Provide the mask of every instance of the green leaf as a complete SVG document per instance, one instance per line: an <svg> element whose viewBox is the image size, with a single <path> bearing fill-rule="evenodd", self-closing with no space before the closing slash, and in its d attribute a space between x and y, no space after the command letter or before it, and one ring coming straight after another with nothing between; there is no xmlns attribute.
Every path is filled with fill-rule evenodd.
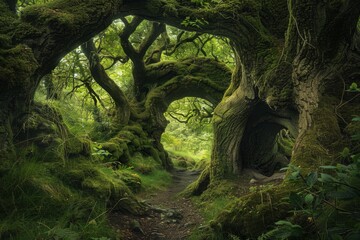
<svg viewBox="0 0 360 240"><path fill-rule="evenodd" d="M289 196L289 198L290 204L296 208L303 208L303 204L304 204L303 198L298 195L297 193L293 192L291 192Z"/></svg>
<svg viewBox="0 0 360 240"><path fill-rule="evenodd" d="M349 89L353 91L355 91L359 88L358 87L357 83L354 82L351 84Z"/></svg>
<svg viewBox="0 0 360 240"><path fill-rule="evenodd" d="M349 200L353 199L357 197L359 197L359 192L350 188L351 189L347 188L349 189L330 192L326 195L329 197L334 199L343 200Z"/></svg>
<svg viewBox="0 0 360 240"><path fill-rule="evenodd" d="M360 120L360 116L357 116L353 118L352 121L356 121L359 122Z"/></svg>
<svg viewBox="0 0 360 240"><path fill-rule="evenodd" d="M335 166L329 165L325 165L327 166L320 166L320 168L325 169L329 169L334 170L338 168Z"/></svg>
<svg viewBox="0 0 360 240"><path fill-rule="evenodd" d="M356 154L355 154L350 157L352 158L354 162L358 160L360 160L360 153Z"/></svg>
<svg viewBox="0 0 360 240"><path fill-rule="evenodd" d="M347 147L346 146L340 154L343 158L347 158L350 154L350 149Z"/></svg>
<svg viewBox="0 0 360 240"><path fill-rule="evenodd" d="M311 172L311 174L310 172L306 178L306 184L310 187L311 187L316 183L318 176L317 172Z"/></svg>
<svg viewBox="0 0 360 240"><path fill-rule="evenodd" d="M72 240L76 240L80 237L78 233L74 231L69 228L65 228L55 227L47 232L49 236L51 236L55 238L55 239Z"/></svg>
<svg viewBox="0 0 360 240"><path fill-rule="evenodd" d="M337 180L335 178L328 174L322 173L320 175L320 179L319 177L318 181L323 182L336 182Z"/></svg>
<svg viewBox="0 0 360 240"><path fill-rule="evenodd" d="M286 171L291 168L289 167L284 167L279 170L281 171Z"/></svg>
<svg viewBox="0 0 360 240"><path fill-rule="evenodd" d="M300 173L300 171L294 171L296 172L292 172L290 176L292 179L297 179L299 177Z"/></svg>
<svg viewBox="0 0 360 240"><path fill-rule="evenodd" d="M290 226L294 226L291 222L284 220L280 220L276 222L275 223L275 224L281 226L282 225L286 225L292 227Z"/></svg>
<svg viewBox="0 0 360 240"><path fill-rule="evenodd" d="M304 199L306 204L309 205L313 203L314 197L312 194L307 194Z"/></svg>
<svg viewBox="0 0 360 240"><path fill-rule="evenodd" d="M348 235L346 239L349 240L356 240L360 239L360 231L356 231L358 232L353 232L349 234Z"/></svg>
<svg viewBox="0 0 360 240"><path fill-rule="evenodd" d="M338 234L330 234L332 240L343 240L343 238Z"/></svg>
<svg viewBox="0 0 360 240"><path fill-rule="evenodd" d="M360 139L360 134L354 134L356 135L352 135L351 138L353 141L359 141Z"/></svg>

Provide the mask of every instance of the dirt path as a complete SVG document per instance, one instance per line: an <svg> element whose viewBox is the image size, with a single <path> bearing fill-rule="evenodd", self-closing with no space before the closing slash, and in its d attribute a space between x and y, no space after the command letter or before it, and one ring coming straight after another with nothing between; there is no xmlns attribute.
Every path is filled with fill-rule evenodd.
<svg viewBox="0 0 360 240"><path fill-rule="evenodd" d="M121 213L112 213L110 216L110 221L111 223L121 235L121 239L130 240L174 240L187 239L193 228L200 227L203 220L197 209L190 200L177 196L178 193L185 189L187 185L196 180L200 172L196 172L177 170L172 171L173 182L166 191L158 192L144 197L145 203L149 205L148 215L139 217L140 216L125 215Z"/></svg>

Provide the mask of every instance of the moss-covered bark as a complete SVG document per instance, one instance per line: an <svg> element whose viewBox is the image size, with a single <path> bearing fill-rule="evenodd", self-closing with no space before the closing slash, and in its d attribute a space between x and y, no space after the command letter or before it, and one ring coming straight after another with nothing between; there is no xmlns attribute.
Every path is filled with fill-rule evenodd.
<svg viewBox="0 0 360 240"><path fill-rule="evenodd" d="M344 125L341 118L347 114L339 115L336 110L344 100L344 90L354 79L350 76L358 75L355 70L351 73L346 71L354 63L351 56L358 55L358 48L351 49L349 44L359 42L353 28L358 20L353 20L351 25L342 27L353 33L350 41L349 35L339 36L332 49L322 45L325 32L329 33L328 26L342 24L354 18L358 19L360 6L353 1L338 3L342 7L336 11L330 6L320 6L313 2L309 3L297 2L290 6L290 13L289 26L284 55L288 60L293 59L290 69L286 67L284 71L270 71L271 75L265 72L264 77L270 76L269 80L277 77L279 80L273 84L269 81L264 86L265 94L260 96L264 98L269 107L278 112L279 104L272 104L274 96L276 101L286 95L287 106L292 105L297 107L299 117L295 144L291 158L291 163L302 168L304 174L318 169L320 165L332 164L336 163L338 153L342 150L346 137L342 133ZM288 196L290 191L295 191L299 187L290 183L286 183L260 194L268 197L266 202L259 202L261 196L257 194L252 194L243 197L215 221L213 226L237 235L247 237L256 237L268 227L273 221L289 216L288 210L279 204L281 198ZM346 19L338 19L333 15L343 16L344 12L351 15ZM283 63L279 60L277 69L281 69L290 63ZM354 108L357 103L357 99L346 102ZM336 30L333 28L332 41ZM261 79L255 81L261 84ZM282 94L284 90L290 93ZM322 15L317 19L317 14ZM345 121L349 123L349 118ZM313 26L317 24L318 28Z"/></svg>
<svg viewBox="0 0 360 240"><path fill-rule="evenodd" d="M296 138L291 162L302 167L305 172L314 169L323 164L336 161L336 152L340 150L346 137L346 124L358 103L342 92L349 84L359 78L359 31L356 27L360 12L360 2L356 0L329 1L323 2L307 0L286 1L282 0L264 1L231 1L211 2L209 7L188 1L170 1L150 0L128 1L79 1L59 0L46 4L26 8L19 17L14 13L13 1L0 0L0 11L0 158L2 167L16 159L14 141L21 145L26 136L16 135L23 126L38 129L40 125L31 121L32 99L40 77L53 68L64 54L87 40L110 24L113 19L129 14L133 14L163 22L186 29L217 34L230 38L236 51L236 68L233 73L231 84L215 111L214 122L215 139L210 172L210 181L215 181L241 171L244 166L249 166L254 160L251 155L245 158L240 151L245 151L245 142L249 139L258 144L265 142L257 141L259 125L253 125L253 114L258 104L265 104L269 110L260 117L290 130ZM206 82L212 91L199 93L197 88L191 88L192 94L213 100L217 89L212 83L214 74L202 74L202 69L212 65L204 61L201 67L189 60L179 67L181 74L173 69L163 71L165 75L154 74L154 70L166 66L160 64L147 66L149 82L160 78L159 85L154 88L148 85L147 98L139 113L134 114L132 119L144 124L144 130L157 140L166 123L161 115L171 101L184 95L174 90L188 90L192 83ZM251 194L240 199L230 212L219 217L215 225L224 230L248 237L252 237L264 230L270 222L287 215L286 210L274 203L289 192L290 185L286 183L268 192L272 202L259 202L259 194ZM41 141L33 141L39 147L42 143L50 152L52 144L60 146L62 140L47 138L48 131L58 132L51 123L40 133ZM115 138L116 146L108 144L109 151L114 147L120 158L126 155L126 147L119 149L123 141ZM142 144L134 131L128 131L135 151ZM195 26L181 24L187 16L194 21L201 19L203 24ZM88 180L84 184L90 189L97 189L99 185L114 186ZM163 152L160 145L148 149L153 156L158 153L161 160ZM77 148L72 150L62 147L59 158L67 151L82 152ZM267 150L261 155L266 156L271 150ZM168 74L172 77L161 79ZM280 119L291 117L284 122ZM180 85L184 81L189 85Z"/></svg>
<svg viewBox="0 0 360 240"><path fill-rule="evenodd" d="M0 164L0 189L1 193L0 206L0 238L9 239L45 238L50 236L49 228L67 229L72 234L83 238L107 236L111 238L115 235L107 225L104 213L109 209L139 214L143 213L144 208L135 198L128 182L124 181L124 176L115 173L112 169L92 160L91 155L90 140L77 138L69 132L60 115L54 108L45 105L35 104L29 108L29 112L19 120L22 124L14 142L17 152L12 160L7 154ZM20 218L28 218L30 215L33 221L19 221ZM43 229L37 222L44 223L47 227ZM70 224L75 224L80 227L72 228ZM87 229L85 234L82 229Z"/></svg>

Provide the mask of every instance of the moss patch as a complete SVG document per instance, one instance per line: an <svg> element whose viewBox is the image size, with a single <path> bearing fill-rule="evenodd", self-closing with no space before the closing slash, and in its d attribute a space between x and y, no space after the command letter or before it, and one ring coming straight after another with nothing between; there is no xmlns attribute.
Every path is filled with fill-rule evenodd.
<svg viewBox="0 0 360 240"><path fill-rule="evenodd" d="M337 117L334 111L333 98L322 99L322 102L313 114L313 125L296 141L294 151L291 162L295 165L301 167L305 175L308 171L315 170L320 166L335 164L336 156L343 148L344 141L342 137Z"/></svg>
<svg viewBox="0 0 360 240"><path fill-rule="evenodd" d="M77 159L66 167L59 163L45 163L27 159L28 160L20 160L9 169L2 168L1 183L0 188L2 195L0 202L0 234L1 238L20 239L56 238L63 231L76 235L80 238L88 239L92 237L115 237L115 235L107 224L106 215L107 208L131 211L139 211L140 205L135 201L131 193L122 181L112 172L84 159Z"/></svg>
<svg viewBox="0 0 360 240"><path fill-rule="evenodd" d="M131 180L128 175L119 173L97 161L91 159L89 153L90 140L81 140L70 134L61 117L55 109L46 105L34 104L29 114L25 116L21 130L16 137L16 145L18 152L16 160L6 159L0 163L0 238L9 239L62 239L65 233L80 239L89 239L93 237L115 238L115 234L110 228L107 222L106 213L111 210L125 211L137 214L142 213L143 209L131 192L140 187L132 184L138 180L134 176Z"/></svg>
<svg viewBox="0 0 360 240"><path fill-rule="evenodd" d="M210 168L209 166L203 170L200 176L196 181L192 183L183 191L182 195L189 197L192 196L198 196L200 195L206 190L210 183Z"/></svg>
<svg viewBox="0 0 360 240"><path fill-rule="evenodd" d="M25 45L18 45L12 48L4 50L5 49L0 49L0 82L1 90L11 94L27 92L33 88L33 83L30 77L38 66L33 54L32 50Z"/></svg>
<svg viewBox="0 0 360 240"><path fill-rule="evenodd" d="M289 206L282 201L283 198L288 195L289 189L295 190L294 185L282 184L283 185L276 186L270 185L257 188L248 194L233 201L211 222L211 226L214 232L222 232L226 234L233 234L241 237L255 239L278 219L282 219L288 215Z"/></svg>

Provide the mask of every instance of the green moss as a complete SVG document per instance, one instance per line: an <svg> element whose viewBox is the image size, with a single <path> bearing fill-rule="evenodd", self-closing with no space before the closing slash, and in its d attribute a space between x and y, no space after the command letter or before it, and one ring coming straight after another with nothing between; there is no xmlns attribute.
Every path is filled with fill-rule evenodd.
<svg viewBox="0 0 360 240"><path fill-rule="evenodd" d="M201 195L201 198L204 202L204 200L208 201L209 200L215 199L222 196L227 196L231 198L232 197L236 195L237 188L236 185L238 184L235 179L227 179L225 180L220 180L212 182L209 185L205 192ZM206 171L204 171L204 174L206 174Z"/></svg>
<svg viewBox="0 0 360 240"><path fill-rule="evenodd" d="M271 224L278 219L282 219L289 215L289 205L284 204L282 199L289 194L290 189L294 191L297 188L292 185L283 184L275 187L273 186L260 188L234 201L230 204L217 216L215 220L211 222L211 226L215 231L228 233L247 238L255 239L265 231Z"/></svg>
<svg viewBox="0 0 360 240"><path fill-rule="evenodd" d="M151 156L153 157L155 161L161 164L162 162L161 157L160 159L159 151L153 147L152 146L148 146L150 147L147 147L147 151L150 155Z"/></svg>
<svg viewBox="0 0 360 240"><path fill-rule="evenodd" d="M16 18L16 14L10 10L5 1L1 1L3 2L0 2L0 35L5 34L7 35L9 33L14 29L15 25ZM6 46L7 45L0 45L2 48Z"/></svg>
<svg viewBox="0 0 360 240"><path fill-rule="evenodd" d="M9 36L8 35L0 34L0 46L4 46L2 48L6 49L11 48L11 40Z"/></svg>
<svg viewBox="0 0 360 240"><path fill-rule="evenodd" d="M131 173L124 171L119 171L119 176L120 178L133 193L139 192L142 186L142 181L138 174Z"/></svg>
<svg viewBox="0 0 360 240"><path fill-rule="evenodd" d="M353 121L351 122L347 125L345 129L346 133L350 136L353 136L360 133L360 121Z"/></svg>
<svg viewBox="0 0 360 240"><path fill-rule="evenodd" d="M192 196L198 196L200 195L206 190L210 183L210 167L206 167L202 172L200 176L196 181L192 183L183 191L182 195L189 197Z"/></svg>
<svg viewBox="0 0 360 240"><path fill-rule="evenodd" d="M145 175L149 174L156 169L160 167L160 165L154 158L150 157L145 157L141 154L140 153L136 153L131 159L128 165L132 168L137 172Z"/></svg>
<svg viewBox="0 0 360 240"><path fill-rule="evenodd" d="M334 109L334 104L333 106L334 99L326 98L322 99L321 103L313 114L312 125L301 137L301 140L297 140L291 162L293 164L302 168L305 174L309 171L315 170L320 166L334 164L336 160L336 156L344 147L344 143Z"/></svg>
<svg viewBox="0 0 360 240"><path fill-rule="evenodd" d="M114 138L109 141L101 144L103 149L107 151L111 154L109 158L106 160L111 161L119 161L123 163L124 163L128 162L129 158L128 148L127 143L122 140L118 138Z"/></svg>
<svg viewBox="0 0 360 240"><path fill-rule="evenodd" d="M294 145L294 139L293 139L285 134L282 133L285 133L281 131L277 136L276 141L278 148L278 152L285 155L285 156L290 158L292 154L292 150Z"/></svg>
<svg viewBox="0 0 360 240"><path fill-rule="evenodd" d="M276 0L271 0L267 1L262 1L262 4L260 12L261 21L264 26L267 29L278 38L281 39L283 38L285 33L287 29L288 21L288 6L286 1Z"/></svg>
<svg viewBox="0 0 360 240"><path fill-rule="evenodd" d="M91 17L98 16L109 10L114 4L110 1L89 1L85 4L79 4L78 2L74 1L70 3L64 0L60 0L44 4L37 4L26 8L21 12L21 16L22 20L26 22L30 22L35 25L41 25L45 23L51 28L62 29L72 32L80 31L79 30L82 26L78 23L85 22Z"/></svg>
<svg viewBox="0 0 360 240"><path fill-rule="evenodd" d="M292 71L292 66L284 62L281 62L267 73L264 78L265 80L260 86L260 93L262 97L266 98L266 102L271 108L275 109L281 107L287 106L292 101L293 95L293 87L291 79Z"/></svg>
<svg viewBox="0 0 360 240"><path fill-rule="evenodd" d="M82 139L76 137L69 132L60 115L55 108L45 105L35 104L32 108L31 112L23 119L22 131L17 136L16 141L19 148L20 149L19 154L25 157L32 157L37 159L40 161L61 161L65 163L65 160L70 157L81 156L90 156L90 141L84 138Z"/></svg>
<svg viewBox="0 0 360 240"><path fill-rule="evenodd" d="M81 188L76 184L71 181L64 181L64 172L68 172L72 168L64 168L62 164L50 163L45 163L27 159L19 161L9 169L3 169L6 173L0 176L1 180L0 189L2 196L0 200L0 237L6 239L46 239L52 236L56 238L56 233L51 231L51 229L66 229L82 238L87 239L90 237L114 237L115 235L107 224L105 217L101 215L106 211L104 204L99 204L102 200L96 193L88 194L86 189ZM73 172L71 177L78 176L79 180L83 178L85 179L99 172L96 165L86 164L83 161L80 165L76 164L71 167L77 169L86 166L80 176ZM88 224L94 219L93 224ZM106 183L104 187L109 187Z"/></svg>
<svg viewBox="0 0 360 240"><path fill-rule="evenodd" d="M89 139L85 138L80 138L76 137L70 133L69 133L66 139L65 144L65 150L67 157L76 157L81 155L84 156L90 156L91 148L91 142Z"/></svg>
<svg viewBox="0 0 360 240"><path fill-rule="evenodd" d="M84 239L92 237L112 237L116 236L109 227L104 213L110 208L137 214L142 213L142 208L133 195L127 184L135 191L134 184L138 179L133 177L130 185L129 177L119 174L99 163L93 162L89 158L89 140L85 139L79 140L69 133L60 116L54 108L45 105L35 104L23 122L22 131L16 135L18 153L16 162L6 158L0 165L0 190L1 194L0 205L0 238L11 239L32 239L57 238L58 231L68 231Z"/></svg>
<svg viewBox="0 0 360 240"><path fill-rule="evenodd" d="M151 192L160 190L164 190L171 184L172 180L170 173L162 169L156 169L151 172L152 173L141 175L139 175L141 179L142 183L142 189L146 192Z"/></svg>
<svg viewBox="0 0 360 240"><path fill-rule="evenodd" d="M144 131L141 125L139 124L132 124L134 125L129 125L124 127L122 130L127 130L127 131L135 133L135 134L141 138L146 138L147 136L147 135Z"/></svg>
<svg viewBox="0 0 360 240"><path fill-rule="evenodd" d="M31 81L30 77L38 66L34 57L32 50L25 45L17 45L17 46L6 50L0 49L0 69L2 86L2 90L9 91L7 92L13 94L26 92L33 88L34 83Z"/></svg>
<svg viewBox="0 0 360 240"><path fill-rule="evenodd" d="M117 210L126 211L132 213L140 213L142 209L140 205L133 199L129 200L132 195L131 191L127 188L126 184L118 177L114 173L112 169L104 168L103 169L99 169L95 177L86 177L82 182L82 186L84 190L92 194L96 194L99 198L103 199L107 202L108 206L112 208Z"/></svg>

